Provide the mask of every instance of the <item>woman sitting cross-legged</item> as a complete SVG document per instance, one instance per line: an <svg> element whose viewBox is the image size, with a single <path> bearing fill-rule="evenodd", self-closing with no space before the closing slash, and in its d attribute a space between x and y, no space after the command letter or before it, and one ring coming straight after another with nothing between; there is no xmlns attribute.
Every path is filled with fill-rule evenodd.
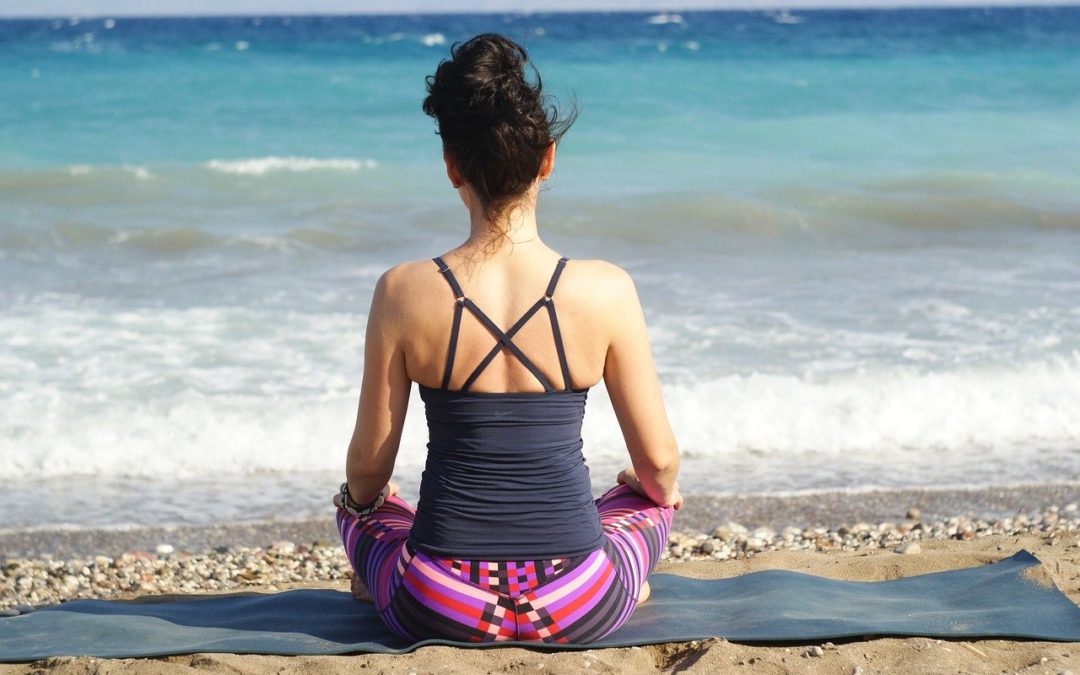
<svg viewBox="0 0 1080 675"><path fill-rule="evenodd" d="M598 260L569 260L542 243L537 230L536 203L540 186L553 171L557 141L569 125L544 101L539 80L526 79L527 52L503 36L481 35L455 47L429 80L423 110L437 120L447 175L469 212L468 237L461 245L431 260L400 264L387 271L377 283L367 325L364 371L357 421L347 457L347 481L336 498L340 533L355 572L354 595L372 601L390 629L409 640L437 637L467 641L514 640L581 643L597 640L617 629L648 596L647 578L665 548L673 511L683 503L677 486L678 450L666 416L639 300L630 277L617 266ZM616 486L594 501L580 432L587 391L603 378L625 439L631 466L619 474ZM413 381L425 404L430 436L416 511L397 496L391 478Z"/></svg>

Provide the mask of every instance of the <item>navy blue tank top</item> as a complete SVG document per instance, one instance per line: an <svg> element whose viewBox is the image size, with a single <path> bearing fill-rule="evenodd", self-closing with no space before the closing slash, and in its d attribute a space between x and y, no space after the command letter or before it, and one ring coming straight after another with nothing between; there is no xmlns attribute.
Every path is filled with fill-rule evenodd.
<svg viewBox="0 0 1080 675"><path fill-rule="evenodd" d="M425 405L429 432L428 452L410 544L437 556L488 560L547 559L579 555L598 549L604 537L591 491L589 473L582 454L581 427L588 390L571 390L570 376L552 296L567 259L561 258L543 296L505 333L465 295L451 271L441 258L433 259L453 290L456 301L441 389L418 385ZM546 307L548 312L565 388L558 391L511 339L537 312ZM463 310L468 309L491 333L497 342L457 391L448 390ZM492 393L468 391L475 380L502 349L507 349L542 383L545 392Z"/></svg>

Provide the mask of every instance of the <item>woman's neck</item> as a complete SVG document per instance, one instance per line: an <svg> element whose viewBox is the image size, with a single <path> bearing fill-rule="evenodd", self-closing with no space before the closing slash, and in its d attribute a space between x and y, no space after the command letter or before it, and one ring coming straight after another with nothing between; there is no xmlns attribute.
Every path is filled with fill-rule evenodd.
<svg viewBox="0 0 1080 675"><path fill-rule="evenodd" d="M484 258L509 256L516 246L542 244L538 231L535 205L524 201L509 209L504 216L494 221L486 217L481 208L470 209L470 234L463 246L483 254Z"/></svg>

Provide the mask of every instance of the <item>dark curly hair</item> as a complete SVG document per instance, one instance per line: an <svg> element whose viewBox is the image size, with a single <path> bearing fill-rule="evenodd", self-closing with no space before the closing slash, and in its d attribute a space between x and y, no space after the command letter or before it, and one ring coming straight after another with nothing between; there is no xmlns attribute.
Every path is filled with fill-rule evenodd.
<svg viewBox="0 0 1080 675"><path fill-rule="evenodd" d="M496 221L525 193L536 179L547 147L558 141L576 119L576 110L564 117L542 92L542 81L523 47L501 35L481 34L451 47L451 58L440 63L435 74L426 77L427 95L422 106L425 113L435 119L444 148L477 195L489 220ZM525 65L531 68L536 83L526 78Z"/></svg>

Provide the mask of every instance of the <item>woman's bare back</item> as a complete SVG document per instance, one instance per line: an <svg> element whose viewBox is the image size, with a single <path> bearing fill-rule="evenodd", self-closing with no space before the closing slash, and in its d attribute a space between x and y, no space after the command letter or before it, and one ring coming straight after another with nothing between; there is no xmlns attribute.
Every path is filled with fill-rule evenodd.
<svg viewBox="0 0 1080 675"><path fill-rule="evenodd" d="M562 271L552 298L571 376L570 389L588 389L602 379L613 326L610 316L635 309L626 306L626 273L605 261L569 259ZM398 288L394 295L403 301L399 308L407 372L411 380L436 389L442 385L454 313L455 297L449 284L431 259L402 264L390 271L388 281ZM467 297L503 331L509 330L543 295L561 256L547 247L531 252L519 251L503 259L476 264L453 252L442 256ZM514 344L529 358L556 389L565 388L548 311L537 311L512 338ZM469 311L463 311L449 388L458 391L471 373L497 343L497 337ZM543 385L505 346L477 377L469 390L480 392L543 392Z"/></svg>

